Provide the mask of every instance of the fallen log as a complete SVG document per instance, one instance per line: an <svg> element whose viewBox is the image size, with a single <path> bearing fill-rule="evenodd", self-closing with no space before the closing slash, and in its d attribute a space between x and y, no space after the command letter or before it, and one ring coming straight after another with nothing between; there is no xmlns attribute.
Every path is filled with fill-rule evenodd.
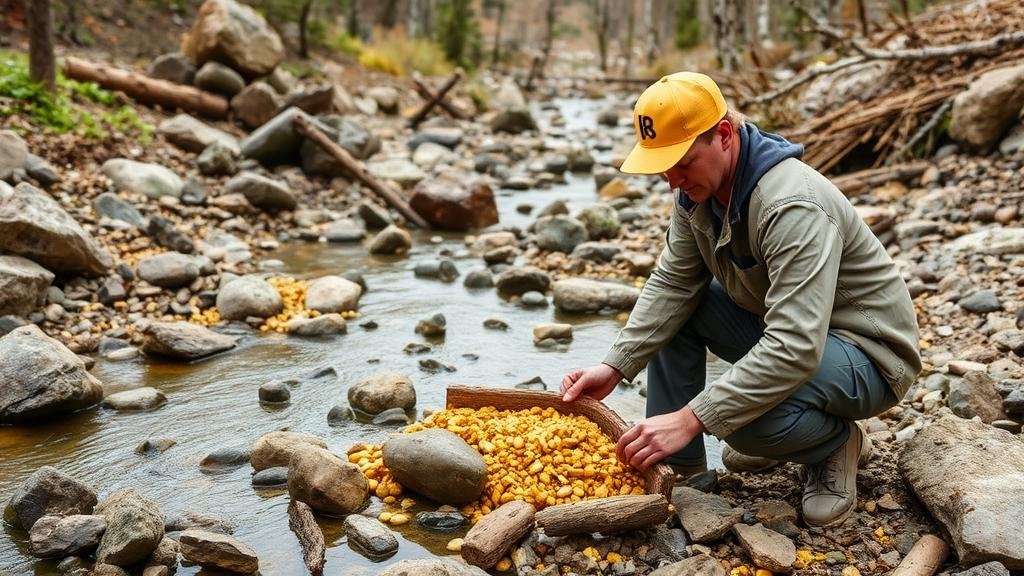
<svg viewBox="0 0 1024 576"><path fill-rule="evenodd" d="M122 92L138 102L149 105L157 105L169 109L179 109L218 119L225 117L228 111L228 101L223 97L188 86L179 85L168 81L151 78L146 75L94 63L69 56L64 58L64 71L66 76L75 80L94 82L104 88Z"/></svg>
<svg viewBox="0 0 1024 576"><path fill-rule="evenodd" d="M949 546L940 538L930 534L926 534L919 539L890 576L932 576L941 566L949 553Z"/></svg>
<svg viewBox="0 0 1024 576"><path fill-rule="evenodd" d="M313 576L322 576L325 562L325 542L323 534L315 519L314 515L310 507L301 501L291 500L288 508L289 526L299 540L307 567Z"/></svg>
<svg viewBox="0 0 1024 576"><path fill-rule="evenodd" d="M517 541L529 532L534 525L535 509L531 504L518 500L512 500L486 515L471 528L464 539L460 553L467 563L486 569L493 567Z"/></svg>
<svg viewBox="0 0 1024 576"><path fill-rule="evenodd" d="M669 516L668 502L662 494L651 494L647 495L630 495L596 499L552 506L537 513L536 520L547 536L561 536L573 534L608 533L626 531L650 527L663 523Z"/></svg>
<svg viewBox="0 0 1024 576"><path fill-rule="evenodd" d="M843 175L832 179L833 183L848 197L856 196L873 187L880 186L893 180L908 181L921 176L931 164L925 161L916 162L869 169Z"/></svg>
<svg viewBox="0 0 1024 576"><path fill-rule="evenodd" d="M409 126L414 129L446 95L458 82L462 77L461 72L457 70L453 74L439 90L409 119Z"/></svg>
<svg viewBox="0 0 1024 576"><path fill-rule="evenodd" d="M438 104L443 110L454 118L459 119L465 119L466 115L464 111L454 106L442 98L438 103ZM413 81L414 88L419 95L426 100L432 99L434 95L426 85L418 79L414 78Z"/></svg>
<svg viewBox="0 0 1024 576"><path fill-rule="evenodd" d="M429 230L430 226L419 214L414 211L398 192L394 190L388 185L365 170L361 164L339 145L331 140L328 136L310 123L304 115L298 113L293 121L299 132L312 141L341 163L346 171L365 184L375 193L390 205L395 208L408 220L416 226L425 230Z"/></svg>

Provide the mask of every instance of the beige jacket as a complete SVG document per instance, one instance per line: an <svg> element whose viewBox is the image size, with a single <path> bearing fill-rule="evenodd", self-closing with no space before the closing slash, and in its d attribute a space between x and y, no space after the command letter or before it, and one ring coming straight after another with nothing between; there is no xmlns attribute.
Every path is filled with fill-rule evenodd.
<svg viewBox="0 0 1024 576"><path fill-rule="evenodd" d="M872 360L900 399L921 370L917 321L908 290L890 257L847 200L829 180L799 160L790 157L764 173L751 194L746 218L735 227L723 222L720 239L715 236L710 200L686 209L677 201L672 215L668 242L628 321L604 360L631 380L690 317L712 277L717 278L736 305L764 317L766 328L761 339L747 354L689 403L709 432L722 439L777 405L818 370L828 332L860 347ZM736 257L753 265L742 270L735 263Z"/></svg>

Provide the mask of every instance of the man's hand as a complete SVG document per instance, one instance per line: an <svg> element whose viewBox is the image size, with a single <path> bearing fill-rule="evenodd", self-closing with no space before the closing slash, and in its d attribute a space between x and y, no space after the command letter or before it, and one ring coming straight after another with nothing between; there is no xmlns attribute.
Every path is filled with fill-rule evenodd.
<svg viewBox="0 0 1024 576"><path fill-rule="evenodd" d="M567 374L561 382L562 400L566 402L572 402L582 395L601 400L607 396L622 379L622 375L616 368L604 363L588 368L575 370Z"/></svg>
<svg viewBox="0 0 1024 576"><path fill-rule="evenodd" d="M672 454L684 448L695 438L704 432L704 425L696 416L691 407L687 406L678 411L648 418L632 427L621 436L616 446L616 454L619 460L640 469L646 469Z"/></svg>

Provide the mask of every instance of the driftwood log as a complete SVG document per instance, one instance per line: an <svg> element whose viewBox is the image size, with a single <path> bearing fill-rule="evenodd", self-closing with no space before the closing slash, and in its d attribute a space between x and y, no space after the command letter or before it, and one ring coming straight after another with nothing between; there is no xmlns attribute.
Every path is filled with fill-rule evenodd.
<svg viewBox="0 0 1024 576"><path fill-rule="evenodd" d="M95 82L101 87L122 92L138 102L149 105L157 105L169 109L179 109L217 119L225 117L228 111L228 101L221 96L200 90L190 86L185 86L162 80L151 78L146 75L97 64L69 56L64 59L64 70L66 75L74 80Z"/></svg>
<svg viewBox="0 0 1024 576"><path fill-rule="evenodd" d="M668 502L662 494L617 496L583 501L552 506L538 512L536 518L537 525L544 530L546 536L561 536L573 534L610 533L634 530L653 526L663 523L669 516Z"/></svg>
<svg viewBox="0 0 1024 576"><path fill-rule="evenodd" d="M289 522L290 529L294 532L300 543L307 568L313 576L322 576L325 562L325 542L323 534L315 519L313 512L307 504L296 500L291 500L288 508Z"/></svg>
<svg viewBox="0 0 1024 576"><path fill-rule="evenodd" d="M931 164L925 161L920 161L878 168L868 169L843 175L832 179L833 183L848 197L853 197L870 189L895 180L906 182L921 176Z"/></svg>
<svg viewBox="0 0 1024 576"><path fill-rule="evenodd" d="M461 71L455 71L452 75L438 91L436 94L432 94L419 110L410 118L408 123L411 128L417 127L426 117L435 106L442 101L450 90L458 83L462 76ZM424 87L428 94L431 93Z"/></svg>
<svg viewBox="0 0 1024 576"><path fill-rule="evenodd" d="M454 118L459 119L465 119L467 115L463 110L453 105L444 99L438 101L437 105ZM420 80L414 77L413 84L416 91L425 101L434 98L434 93Z"/></svg>
<svg viewBox="0 0 1024 576"><path fill-rule="evenodd" d="M464 539L460 554L467 563L486 569L493 567L515 543L533 528L535 516L535 509L531 504L518 500L512 500L486 515L471 528Z"/></svg>
<svg viewBox="0 0 1024 576"><path fill-rule="evenodd" d="M896 569L892 572L891 576L932 576L941 566L950 552L949 546L939 537L929 534L921 537L915 544Z"/></svg>
<svg viewBox="0 0 1024 576"><path fill-rule="evenodd" d="M294 116L294 124L301 134L315 143L340 162L346 171L365 184L375 193L390 205L395 208L409 221L421 229L427 230L431 227L419 214L414 211L400 194L388 185L368 172L361 164L339 145L310 123L302 114Z"/></svg>

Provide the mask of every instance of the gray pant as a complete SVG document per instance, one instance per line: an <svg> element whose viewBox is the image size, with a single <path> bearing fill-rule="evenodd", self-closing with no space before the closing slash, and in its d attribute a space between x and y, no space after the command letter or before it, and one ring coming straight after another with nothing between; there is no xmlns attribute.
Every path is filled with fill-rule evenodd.
<svg viewBox="0 0 1024 576"><path fill-rule="evenodd" d="M898 399L876 367L860 348L829 333L819 369L811 379L797 388L790 397L723 440L743 454L805 464L819 463L845 442L849 434L848 422L873 416L896 404ZM664 346L648 364L647 417L678 410L690 402L706 385L706 350L733 364L746 354L762 336L765 326L762 317L745 310L733 303L719 283L714 280L706 290L694 314L678 333ZM687 466L698 464L705 458L703 436L698 436L687 447L666 459L666 463Z"/></svg>

